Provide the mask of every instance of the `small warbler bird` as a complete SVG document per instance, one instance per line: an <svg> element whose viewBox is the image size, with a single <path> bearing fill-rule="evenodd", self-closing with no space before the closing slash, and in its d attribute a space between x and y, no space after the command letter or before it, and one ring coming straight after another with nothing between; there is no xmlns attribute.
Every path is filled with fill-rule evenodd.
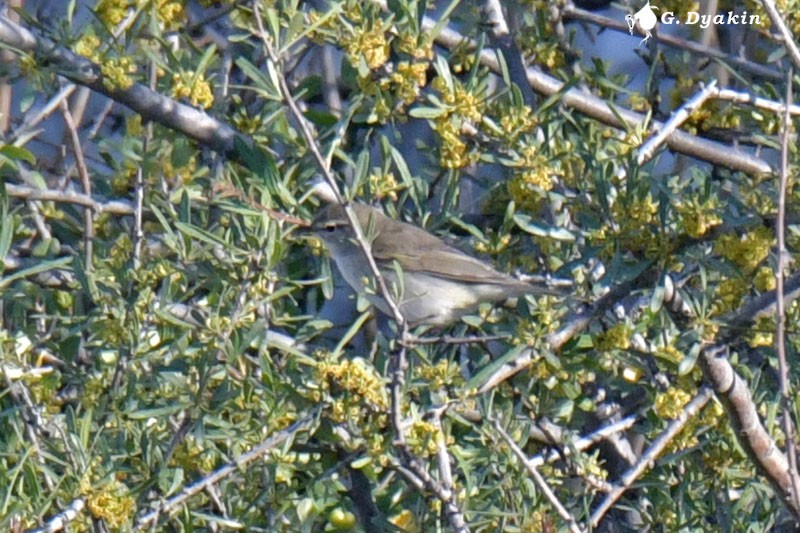
<svg viewBox="0 0 800 533"><path fill-rule="evenodd" d="M401 288L397 303L401 313L409 325L445 326L473 311L483 302L499 302L526 294L558 294L563 293L545 283L531 284L497 271L487 264L456 249L424 230L409 224L391 219L376 209L363 204L351 203L352 207L371 249L371 253L389 289L396 287ZM371 303L387 315L392 315L383 296L366 290L373 276L344 211L340 205L333 203L323 208L313 221L311 230L322 240L346 281L355 291L366 296ZM402 272L402 280L398 279L396 264Z"/></svg>

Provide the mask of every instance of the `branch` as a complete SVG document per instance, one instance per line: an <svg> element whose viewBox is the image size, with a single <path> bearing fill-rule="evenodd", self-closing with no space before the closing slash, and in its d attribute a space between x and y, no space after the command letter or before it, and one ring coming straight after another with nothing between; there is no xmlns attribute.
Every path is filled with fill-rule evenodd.
<svg viewBox="0 0 800 533"><path fill-rule="evenodd" d="M615 105L594 95L576 88L565 90L566 84L530 66L527 70L528 81L533 89L548 96L561 94L561 103L605 124L620 128L632 128L646 121L646 116ZM665 141L671 150L717 165L751 174L761 175L771 173L773 169L766 161L724 144L699 137L680 131L675 131ZM477 44L454 30L445 27L434 39L438 44L450 48L465 44L474 48ZM496 74L501 74L500 64L494 50L483 48L480 53L480 63ZM436 22L426 16L423 20L423 29L433 32ZM653 126L659 128L663 126L659 121L652 121Z"/></svg>
<svg viewBox="0 0 800 533"><path fill-rule="evenodd" d="M492 419L491 421L493 428L506 442L514 454L520 461L531 476L541 492L554 508L559 515L567 524L571 533L581 533L582 529L578 526L577 522L558 499L543 477L532 462L528 460L524 453L502 427L497 420Z"/></svg>
<svg viewBox="0 0 800 533"><path fill-rule="evenodd" d="M586 306L577 310L565 319L564 324L560 329L546 336L545 342L551 350L558 351L562 346L585 328L597 316L612 308L613 304L632 293L636 289L648 286L658 279L659 273L655 267L646 269L632 280L618 284L591 306ZM534 356L533 350L529 348L525 350L519 355L493 372L477 390L477 394L482 394L490 390L525 368L532 363Z"/></svg>
<svg viewBox="0 0 800 533"><path fill-rule="evenodd" d="M775 345L779 360L779 369L782 417L782 422L786 440L786 454L789 460L790 478L792 482L792 498L796 509L800 510L800 486L798 486L798 471L796 451L796 435L794 423L790 414L794 412L789 389L789 366L786 353L785 326L786 319L784 301L784 275L785 257L787 253L785 242L786 194L788 188L789 172L789 136L792 128L791 117L789 110L791 104L793 84L792 83L793 73L791 67L788 73L785 99L786 109L783 119L781 141L781 151L780 180L778 194L778 210L776 223L777 251L777 262L775 270L776 284L776 322Z"/></svg>
<svg viewBox="0 0 800 533"><path fill-rule="evenodd" d="M729 325L726 333L720 335L715 344L706 346L701 352L698 361L705 377L710 383L725 407L740 444L755 465L769 481L788 510L796 519L800 519L800 509L792 495L792 486L798 486L797 473L791 470L786 457L780 450L761 422L754 402L746 381L734 369L727 356L729 347L751 323L759 317L774 313L777 306L777 291L770 291L761 295L740 310L738 314L727 321ZM800 272L785 281L783 299L784 304L800 296ZM795 453L792 449L787 453Z"/></svg>
<svg viewBox="0 0 800 533"><path fill-rule="evenodd" d="M61 511L49 520L40 528L31 529L26 533L54 533L67 528L69 523L73 521L79 517L86 504L84 498L77 498Z"/></svg>
<svg viewBox="0 0 800 533"><path fill-rule="evenodd" d="M64 98L61 102L61 107L64 120L72 146L78 172L85 196L90 197L92 192L91 180L78 133L77 126L69 107L68 101ZM92 271L92 266L94 233L94 223L92 209L84 209L84 228L85 263L87 271Z"/></svg>
<svg viewBox="0 0 800 533"><path fill-rule="evenodd" d="M238 138L249 145L253 142L247 137L237 132L229 125L215 119L201 111L163 96L138 83L127 89L106 88L96 65L43 37L39 37L4 17L0 17L0 42L23 52L35 52L43 61L54 65L63 76L118 101L145 118L180 132L213 149L231 156L234 152L234 139ZM765 174L771 172L769 164L761 159L739 151L735 151L729 146L676 130L667 140L667 145L674 151L732 169L754 174ZM608 102L586 92L572 88L562 94L563 104L613 127L632 127L644 121L646 116L616 106L612 109ZM564 83L533 68L527 68L528 82L534 90L549 96L564 91ZM475 43L453 30L444 27L436 37L437 43L449 49L465 42L474 47ZM502 71L494 49L482 49L480 56L481 63L498 75ZM427 31L433 31L436 22L425 16L422 27Z"/></svg>
<svg viewBox="0 0 800 533"><path fill-rule="evenodd" d="M637 164L640 166L651 160L657 150L667 139L676 130L690 117L692 113L704 104L715 92L717 84L717 80L713 80L709 84L691 98L682 106L672 113L671 117L656 132L646 143L639 148L637 159Z"/></svg>
<svg viewBox="0 0 800 533"><path fill-rule="evenodd" d="M300 432L309 430L317 415L317 409L305 417L266 439L238 458L230 462L209 475L186 487L179 493L162 504L157 508L140 517L132 530L137 531L153 527L158 521L161 516L168 515L194 495L202 491L207 487L213 485L279 446Z"/></svg>
<svg viewBox="0 0 800 533"><path fill-rule="evenodd" d="M129 202L122 200L103 202L87 195L69 191L60 191L49 189L36 189L9 183L5 183L4 186L9 196L26 200L51 201L74 204L86 207L97 213L105 213L121 215L134 215L134 208Z"/></svg>
<svg viewBox="0 0 800 533"><path fill-rule="evenodd" d="M592 528L597 528L602 518L605 514L633 483L641 475L648 469L671 441L681 430L687 422L697 414L712 396L712 389L704 386L685 407L678 417L669 423L667 427L652 443L648 449L644 452L635 465L628 470L621 478L620 483L608 494L592 514L590 521Z"/></svg>
<svg viewBox="0 0 800 533"><path fill-rule="evenodd" d="M403 332L403 339L407 333L405 320L386 283L372 254L371 249L353 209L340 193L334 176L330 169L327 161L323 155L304 115L297 105L286 82L285 76L281 73L277 78L278 88L291 113L298 125L309 149L322 173L324 179L331 189L336 201L344 210L354 234L356 240L366 260L380 292L398 326ZM259 2L255 1L253 5L258 31L268 55L277 68L281 65L280 59L275 52L263 26L259 8Z"/></svg>
<svg viewBox="0 0 800 533"><path fill-rule="evenodd" d="M784 21L773 0L762 0L762 3L774 27L776 27L783 40L783 43L795 68L800 69L800 51L797 46L790 31Z"/></svg>
<svg viewBox="0 0 800 533"><path fill-rule="evenodd" d="M23 53L32 53L40 64L51 64L56 68L59 74L78 84L89 88L123 104L143 117L182 133L191 138L217 151L230 155L234 153L234 140L238 138L247 144L252 144L249 138L237 132L230 126L193 107L179 103L150 89L142 84L136 83L126 89L106 87L97 65L44 37L36 35L5 17L0 16L0 42L9 47Z"/></svg>

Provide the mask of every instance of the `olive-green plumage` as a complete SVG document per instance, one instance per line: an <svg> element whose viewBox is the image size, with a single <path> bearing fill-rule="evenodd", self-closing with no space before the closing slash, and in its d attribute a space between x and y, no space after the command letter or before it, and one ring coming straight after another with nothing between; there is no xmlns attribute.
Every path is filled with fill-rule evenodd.
<svg viewBox="0 0 800 533"><path fill-rule="evenodd" d="M443 326L474 310L481 302L499 302L528 293L552 293L553 289L527 283L497 271L489 265L450 246L437 237L413 225L391 219L376 209L363 204L353 203L352 206L363 232L370 243L373 257L389 287L403 287L397 303L404 318L412 325L423 324ZM312 224L312 231L323 241L348 284L360 293L365 293L365 288L372 275L367 262L354 238L354 234L343 208L337 204L329 204L319 213ZM385 313L389 314L388 306L382 297L376 294L365 294L370 301ZM397 277L395 263L402 269L402 284Z"/></svg>

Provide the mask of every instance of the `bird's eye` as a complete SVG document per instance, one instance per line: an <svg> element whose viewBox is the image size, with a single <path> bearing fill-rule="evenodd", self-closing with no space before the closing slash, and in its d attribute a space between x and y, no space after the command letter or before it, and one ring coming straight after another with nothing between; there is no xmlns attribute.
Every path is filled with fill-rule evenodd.
<svg viewBox="0 0 800 533"><path fill-rule="evenodd" d="M325 225L325 230L330 233L335 231L336 230L336 226L334 224L330 224L326 226Z"/></svg>

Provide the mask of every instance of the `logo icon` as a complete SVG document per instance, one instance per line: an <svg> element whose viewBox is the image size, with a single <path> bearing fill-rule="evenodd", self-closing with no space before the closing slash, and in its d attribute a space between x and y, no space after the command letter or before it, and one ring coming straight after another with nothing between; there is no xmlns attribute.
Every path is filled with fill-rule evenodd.
<svg viewBox="0 0 800 533"><path fill-rule="evenodd" d="M646 43L652 37L651 30L654 29L658 21L658 19L653 9L660 9L655 6L651 6L648 0L647 4L638 11L632 15L628 14L624 17L629 28L630 34L633 35L634 27L638 24L639 28L645 33L645 37L640 42L639 47Z"/></svg>

